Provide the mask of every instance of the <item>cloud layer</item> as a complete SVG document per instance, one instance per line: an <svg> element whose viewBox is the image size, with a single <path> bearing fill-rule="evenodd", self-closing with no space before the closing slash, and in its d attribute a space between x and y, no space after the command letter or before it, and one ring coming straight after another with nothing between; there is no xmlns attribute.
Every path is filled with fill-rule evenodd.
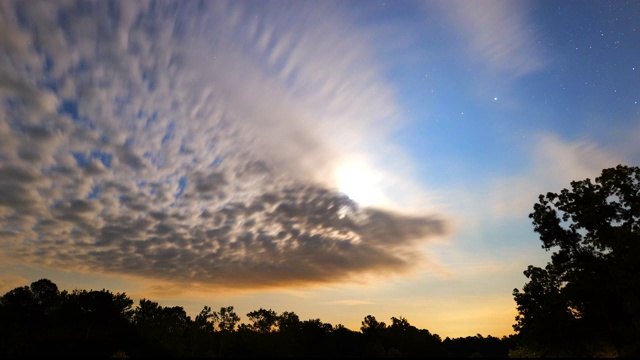
<svg viewBox="0 0 640 360"><path fill-rule="evenodd" d="M179 282L195 282L234 287L270 286L334 281L369 272L396 272L410 269L417 259L414 243L445 231L444 222L437 217L403 215L387 210L362 207L338 192L331 180L337 164L351 153L365 151L371 144L384 144L389 131L399 124L392 90L384 83L366 45L367 34L350 29L340 14L323 5L292 1L284 6L238 2L40 2L0 4L0 95L3 99L0 131L0 246L5 254L31 262L71 270L120 273Z"/></svg>

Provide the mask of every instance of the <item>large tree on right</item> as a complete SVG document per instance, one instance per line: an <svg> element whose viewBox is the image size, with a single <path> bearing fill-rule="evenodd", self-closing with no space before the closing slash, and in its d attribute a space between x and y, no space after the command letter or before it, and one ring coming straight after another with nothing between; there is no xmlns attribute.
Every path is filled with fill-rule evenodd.
<svg viewBox="0 0 640 360"><path fill-rule="evenodd" d="M640 167L619 166L606 169L593 182L589 179L571 182L571 189L564 189L558 194L550 192L540 196L530 217L544 249L552 252L551 260L544 269L530 265L524 273L528 280L522 290L514 289L513 295L517 305L518 315L514 326L520 346L513 356L608 356L635 357L639 355L640 329Z"/></svg>

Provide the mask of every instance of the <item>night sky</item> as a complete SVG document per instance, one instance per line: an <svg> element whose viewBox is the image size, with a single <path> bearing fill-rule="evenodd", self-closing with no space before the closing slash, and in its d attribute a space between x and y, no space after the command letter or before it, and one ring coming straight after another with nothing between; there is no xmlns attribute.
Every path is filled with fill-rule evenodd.
<svg viewBox="0 0 640 360"><path fill-rule="evenodd" d="M524 285L527 265L543 266L549 259L528 218L538 195L568 187L570 181L597 177L602 169L620 164L638 166L640 155L640 1L270 1L0 1L0 293L47 277L63 289L106 289L183 307L194 317L203 306L234 306L243 323L247 312L261 308L295 312L303 319L316 318L357 330L366 314L387 322L392 315L445 337L511 334L516 310L511 291Z"/></svg>

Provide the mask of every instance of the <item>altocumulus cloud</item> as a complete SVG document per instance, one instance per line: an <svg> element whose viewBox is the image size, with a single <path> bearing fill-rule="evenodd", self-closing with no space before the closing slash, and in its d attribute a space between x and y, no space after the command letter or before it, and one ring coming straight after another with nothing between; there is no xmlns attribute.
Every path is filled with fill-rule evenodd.
<svg viewBox="0 0 640 360"><path fill-rule="evenodd" d="M5 254L24 261L68 270L118 273L185 283L195 282L229 287L248 287L331 282L366 273L395 273L410 269L420 259L416 248L421 241L445 232L446 225L439 216L411 215L361 206L337 191L327 176L341 157L380 141L399 121L392 91L383 81L366 45L368 33L350 28L342 15L327 4L300 2L81 2L4 2L0 3L0 95L3 101L0 128L0 247Z"/></svg>

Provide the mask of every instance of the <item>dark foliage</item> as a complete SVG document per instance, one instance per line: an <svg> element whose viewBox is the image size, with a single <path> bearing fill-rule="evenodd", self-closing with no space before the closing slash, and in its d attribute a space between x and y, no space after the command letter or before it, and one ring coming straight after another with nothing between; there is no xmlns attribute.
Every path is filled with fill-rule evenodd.
<svg viewBox="0 0 640 360"><path fill-rule="evenodd" d="M238 325L240 319L232 306L222 307L217 312L207 306L192 320L182 307L164 307L155 302L143 298L134 309L132 300L123 293L113 293L107 290L89 290L59 291L57 285L47 279L41 279L28 286L15 288L0 297L0 358L9 357L143 357L153 358L164 357L441 357L449 355L456 357L478 354L484 356L506 356L509 341L505 338L482 337L441 340L439 336L413 326L403 317L392 317L390 326L377 321L374 316L367 315L362 323L361 332L352 331L340 324L334 326L319 319L302 320L293 312L278 314L272 310L260 309L246 314L250 323Z"/></svg>
<svg viewBox="0 0 640 360"><path fill-rule="evenodd" d="M492 358L501 358L508 357L510 351L515 344L513 336L499 338L491 336L483 337L480 333L475 336L462 337L452 339L446 338L443 342L444 349L448 357L463 358L475 357Z"/></svg>
<svg viewBox="0 0 640 360"><path fill-rule="evenodd" d="M620 165L614 168L604 169L594 184L589 179L571 182L571 189L563 189L559 194L553 193L542 194L531 215L535 231L539 233L545 250L554 250L550 261L544 269L530 265L524 273L529 280L521 291L515 288L513 293L519 314L515 326L519 348L512 355L601 357L606 356L637 357L640 343L640 197L640 168Z"/></svg>

